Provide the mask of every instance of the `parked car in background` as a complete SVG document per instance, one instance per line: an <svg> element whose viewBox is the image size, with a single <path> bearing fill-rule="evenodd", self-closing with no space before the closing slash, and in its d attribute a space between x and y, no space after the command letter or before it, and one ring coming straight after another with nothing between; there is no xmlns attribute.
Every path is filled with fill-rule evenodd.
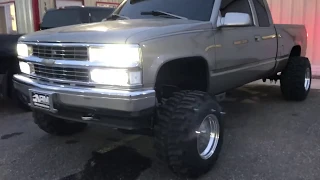
<svg viewBox="0 0 320 180"><path fill-rule="evenodd" d="M47 11L44 16L43 19L42 23L40 25L40 29L42 30L59 27L64 26L79 24L89 23L100 22L104 19L108 17L114 10L114 8L100 7L96 7L74 6L67 6L69 7L65 7L57 9L52 9Z"/></svg>
<svg viewBox="0 0 320 180"><path fill-rule="evenodd" d="M9 98L14 99L20 107L24 109L29 110L28 102L26 96L18 92L13 89L12 80L13 74L18 73L19 69L16 50L17 41L23 34L10 35L6 34L2 34L0 37L0 97ZM47 11L44 16L42 22L40 26L40 30L48 29L71 25L89 23L99 22L111 15L115 8L97 7L73 6L56 9L52 9Z"/></svg>

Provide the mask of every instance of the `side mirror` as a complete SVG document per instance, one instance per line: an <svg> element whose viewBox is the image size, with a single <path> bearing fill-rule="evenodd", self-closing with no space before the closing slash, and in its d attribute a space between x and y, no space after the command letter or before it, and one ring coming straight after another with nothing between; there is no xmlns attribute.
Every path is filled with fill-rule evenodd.
<svg viewBox="0 0 320 180"><path fill-rule="evenodd" d="M217 26L220 27L231 27L244 26L248 26L252 25L251 15L244 13L226 13L225 17L219 18L218 17L218 21Z"/></svg>

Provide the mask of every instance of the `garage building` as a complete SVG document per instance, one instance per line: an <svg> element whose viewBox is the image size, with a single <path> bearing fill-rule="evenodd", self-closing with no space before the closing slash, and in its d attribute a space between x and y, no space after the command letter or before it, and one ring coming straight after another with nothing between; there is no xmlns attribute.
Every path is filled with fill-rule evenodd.
<svg viewBox="0 0 320 180"><path fill-rule="evenodd" d="M43 16L48 9L64 7L65 6L82 6L80 5L89 6L94 6L117 7L123 0L0 0L0 34L20 34L32 32L39 29L39 24Z"/></svg>
<svg viewBox="0 0 320 180"><path fill-rule="evenodd" d="M14 34L17 33L28 33L39 29L39 24L46 10L53 8L57 8L65 6L76 6L80 5L89 6L99 6L116 7L123 0L0 0L0 33ZM315 32L320 30L320 0L267 0L271 9L273 17L275 23L288 24L305 24L308 32L308 46L307 55L311 60L313 68L313 73L320 76L320 51L316 49L320 46L320 34Z"/></svg>

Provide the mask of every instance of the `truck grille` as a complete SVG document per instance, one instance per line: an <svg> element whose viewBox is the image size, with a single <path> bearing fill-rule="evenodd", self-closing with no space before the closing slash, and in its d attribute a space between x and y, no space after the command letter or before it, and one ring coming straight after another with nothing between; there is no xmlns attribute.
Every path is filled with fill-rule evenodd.
<svg viewBox="0 0 320 180"><path fill-rule="evenodd" d="M89 77L89 71L88 69L76 68L56 67L47 66L36 64L34 64L34 71L36 76L46 78L51 78L63 80L78 81L85 82L89 82L90 78Z"/></svg>
<svg viewBox="0 0 320 180"><path fill-rule="evenodd" d="M88 60L88 51L87 47L69 47L57 46L37 45L31 45L33 53L31 54L34 56L41 58L49 58L61 60L79 60L81 61Z"/></svg>

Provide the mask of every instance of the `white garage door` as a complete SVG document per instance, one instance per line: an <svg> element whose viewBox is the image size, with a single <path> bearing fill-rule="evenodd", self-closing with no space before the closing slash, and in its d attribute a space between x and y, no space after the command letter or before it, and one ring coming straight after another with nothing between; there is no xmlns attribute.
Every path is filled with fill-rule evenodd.
<svg viewBox="0 0 320 180"><path fill-rule="evenodd" d="M81 6L83 5L81 0L80 1L78 0L56 0L56 8L58 8L68 6Z"/></svg>

